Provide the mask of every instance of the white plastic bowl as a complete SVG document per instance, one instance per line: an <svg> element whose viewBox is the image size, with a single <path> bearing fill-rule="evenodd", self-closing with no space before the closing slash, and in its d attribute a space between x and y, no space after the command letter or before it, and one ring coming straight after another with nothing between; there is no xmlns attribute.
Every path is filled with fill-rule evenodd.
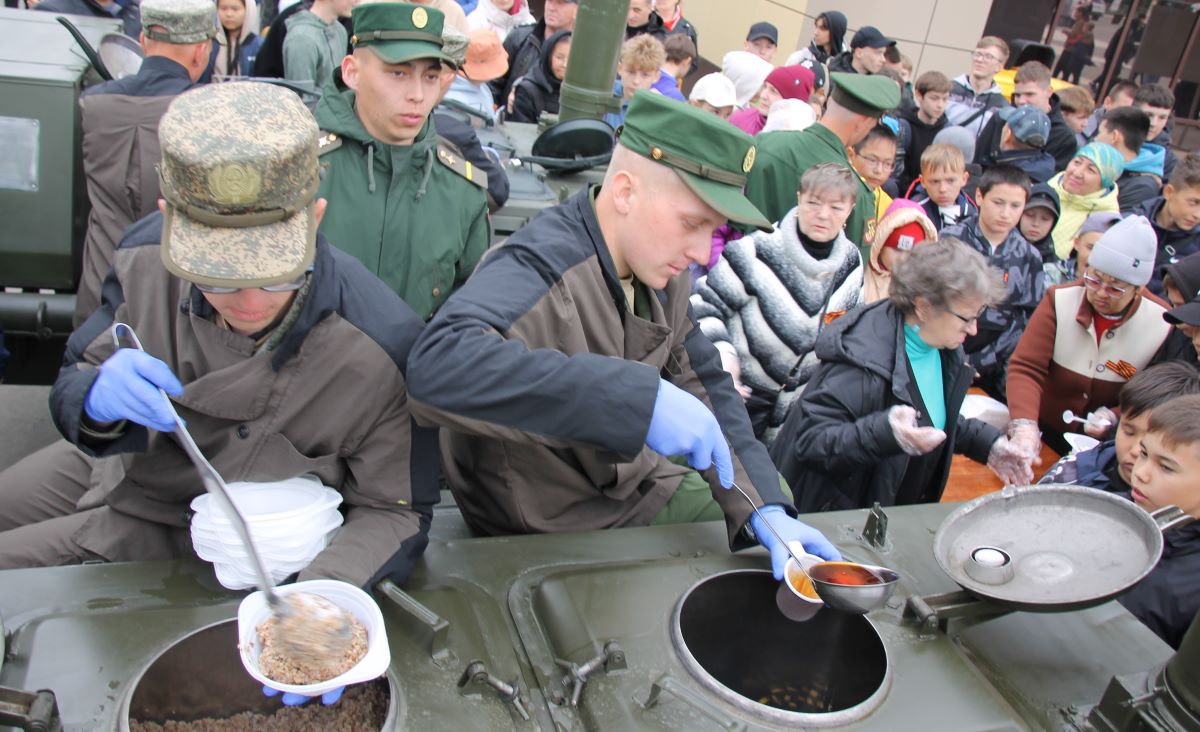
<svg viewBox="0 0 1200 732"><path fill-rule="evenodd" d="M282 595L298 592L307 592L323 597L354 615L367 631L368 650L360 662L341 675L320 683L304 685L283 684L270 679L259 670L258 663L259 646L256 627L269 618L271 613L266 597L261 591L249 595L241 602L238 612L238 632L240 657L248 673L258 681L286 693L316 696L339 687L369 681L385 674L390 663L390 652L381 611L371 596L359 588L344 582L333 580L312 580L279 587L275 591Z"/></svg>
<svg viewBox="0 0 1200 732"><path fill-rule="evenodd" d="M264 524L284 524L283 530L293 522L335 507L341 503L341 495L338 491L324 486L314 477L306 475L286 480L260 483L236 482L228 485L231 500L248 523ZM230 522L207 492L193 499L190 505L193 511L204 521L208 521L217 526L229 526Z"/></svg>

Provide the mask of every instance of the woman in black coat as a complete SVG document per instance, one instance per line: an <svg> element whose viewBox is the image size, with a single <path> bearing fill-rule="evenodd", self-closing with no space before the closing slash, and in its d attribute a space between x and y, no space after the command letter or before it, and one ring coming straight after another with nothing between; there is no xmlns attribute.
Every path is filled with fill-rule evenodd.
<svg viewBox="0 0 1200 732"><path fill-rule="evenodd" d="M542 111L557 115L559 109L559 96L561 84L566 72L566 60L570 48L572 32L564 29L552 35L543 44L540 61L518 84L514 91L513 105L508 121L536 123Z"/></svg>
<svg viewBox="0 0 1200 732"><path fill-rule="evenodd" d="M1006 290L1000 275L983 257L953 238L919 244L895 269L888 298L846 314L825 329L815 345L820 366L789 415L772 449L772 458L791 487L800 513L830 510L939 501L946 484L952 455L958 451L990 466L1008 483L1032 483L1031 456L1018 449L994 426L958 414L974 375L961 348L965 338L975 333L978 317L984 308L1002 301Z"/></svg>

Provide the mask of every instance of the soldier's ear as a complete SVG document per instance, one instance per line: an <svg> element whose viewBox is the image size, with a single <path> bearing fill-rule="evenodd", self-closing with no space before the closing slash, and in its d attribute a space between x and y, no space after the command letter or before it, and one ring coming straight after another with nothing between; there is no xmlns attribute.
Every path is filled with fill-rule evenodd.
<svg viewBox="0 0 1200 732"><path fill-rule="evenodd" d="M161 214L165 216L166 212L166 203L165 199L159 198L157 201L157 207Z"/></svg>
<svg viewBox="0 0 1200 732"><path fill-rule="evenodd" d="M357 77L358 67L358 60L354 54L348 54L342 59L341 68L342 79L348 88L357 91L358 87L358 81Z"/></svg>
<svg viewBox="0 0 1200 732"><path fill-rule="evenodd" d="M315 201L314 216L314 226L319 226L327 208L327 198L319 198Z"/></svg>

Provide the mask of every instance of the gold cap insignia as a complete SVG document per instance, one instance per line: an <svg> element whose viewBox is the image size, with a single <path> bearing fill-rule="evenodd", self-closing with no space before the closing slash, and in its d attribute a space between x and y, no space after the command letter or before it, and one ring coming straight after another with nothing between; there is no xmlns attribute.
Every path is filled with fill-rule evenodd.
<svg viewBox="0 0 1200 732"><path fill-rule="evenodd" d="M418 29L424 28L428 23L428 15L426 10L421 7L413 9L412 18L413 26Z"/></svg>
<svg viewBox="0 0 1200 732"><path fill-rule="evenodd" d="M650 152L651 158L655 160L660 160L663 156L663 151L658 147L653 147Z"/></svg>
<svg viewBox="0 0 1200 732"><path fill-rule="evenodd" d="M358 37L357 34L351 36L350 42L352 46L357 45L358 41Z"/></svg>
<svg viewBox="0 0 1200 732"><path fill-rule="evenodd" d="M752 145L747 151L742 164L742 169L744 173L749 173L755 163L756 155L756 148Z"/></svg>
<svg viewBox="0 0 1200 732"><path fill-rule="evenodd" d="M261 172L250 166L236 163L216 167L208 173L208 185L214 199L217 203L228 205L241 205L253 202L257 199L262 187Z"/></svg>

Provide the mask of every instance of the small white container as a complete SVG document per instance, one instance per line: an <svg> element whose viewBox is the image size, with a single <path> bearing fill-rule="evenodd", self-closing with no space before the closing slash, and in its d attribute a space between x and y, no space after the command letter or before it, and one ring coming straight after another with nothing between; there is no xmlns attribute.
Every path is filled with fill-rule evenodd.
<svg viewBox="0 0 1200 732"><path fill-rule="evenodd" d="M238 632L240 657L248 673L259 682L286 693L317 696L338 687L369 681L383 675L390 664L390 652L381 611L372 597L358 587L337 580L312 580L274 588L281 596L296 592L306 592L323 597L355 616L367 632L368 650L362 659L345 673L323 682L304 685L283 684L270 679L261 672L258 666L259 645L256 627L271 617L271 611L264 594L260 591L250 594L241 602L238 612Z"/></svg>
<svg viewBox="0 0 1200 732"><path fill-rule="evenodd" d="M825 561L821 558L807 553L799 542L793 542L788 545L802 564L797 568L797 558L789 558L784 577L777 591L776 599L777 605L783 615L793 621L802 622L810 619L824 607L825 602L815 595L815 588L813 588L814 596L811 597L798 591L788 579L788 572L798 573L807 576L807 571L812 567ZM812 587L811 580L807 584Z"/></svg>

